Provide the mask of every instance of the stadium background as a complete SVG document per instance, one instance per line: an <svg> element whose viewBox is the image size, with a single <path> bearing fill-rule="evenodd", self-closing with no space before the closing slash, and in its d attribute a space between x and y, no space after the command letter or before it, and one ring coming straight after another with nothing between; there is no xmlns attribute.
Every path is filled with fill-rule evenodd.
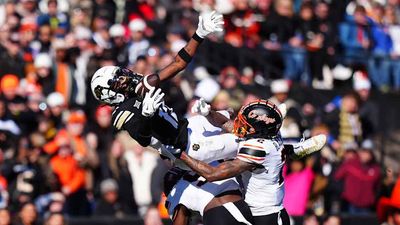
<svg viewBox="0 0 400 225"><path fill-rule="evenodd" d="M225 33L214 35L203 43L193 61L182 74L163 84L167 102L181 116L190 116L190 105L195 97L203 97L216 109L233 108L236 112L242 104L260 97L287 104L290 109L281 134L289 141L320 133L329 134L329 143L320 153L301 161L289 161L286 171L286 194L285 205L297 224L338 224L334 218L338 215L343 219L342 224L380 224L375 214L381 197L390 197L399 172L399 153L400 73L400 4L398 0L348 0L344 1L270 0L82 0L1 0L0 11L0 213L0 224L6 224L10 214L12 224L83 224L143 224L159 225L166 216L162 209L162 178L166 168L157 155L139 146L123 133L116 134L110 127L111 108L98 105L91 95L88 82L95 70L104 65L120 65L143 74L149 74L167 65L195 30L199 13L215 9L225 15Z"/></svg>

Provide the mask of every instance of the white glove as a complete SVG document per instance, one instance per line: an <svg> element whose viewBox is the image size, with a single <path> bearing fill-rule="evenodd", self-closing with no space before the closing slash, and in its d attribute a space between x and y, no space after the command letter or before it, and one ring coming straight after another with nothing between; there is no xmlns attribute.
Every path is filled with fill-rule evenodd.
<svg viewBox="0 0 400 225"><path fill-rule="evenodd" d="M157 110L163 102L163 98L165 94L164 94L160 88L156 90L155 89L153 86L145 95L143 102L142 111L142 115L146 117L152 117Z"/></svg>
<svg viewBox="0 0 400 225"><path fill-rule="evenodd" d="M203 116L207 116L210 112L210 110L211 106L208 104L206 102L203 98L199 98L201 99L196 100L194 104L191 109L192 114L193 113L197 113Z"/></svg>
<svg viewBox="0 0 400 225"><path fill-rule="evenodd" d="M219 32L223 31L223 25L224 23L222 14L218 13L214 11L210 13L204 13L203 16L199 16L199 20L198 27L196 31L196 33L199 37L204 38L210 34L215 32Z"/></svg>

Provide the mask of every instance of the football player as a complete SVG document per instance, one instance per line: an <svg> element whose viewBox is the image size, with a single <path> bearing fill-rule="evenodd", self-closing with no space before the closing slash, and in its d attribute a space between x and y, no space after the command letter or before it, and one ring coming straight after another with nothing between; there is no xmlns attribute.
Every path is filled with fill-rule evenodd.
<svg viewBox="0 0 400 225"><path fill-rule="evenodd" d="M239 225L244 224L249 225L253 224L253 218L249 208L242 198L239 184L235 178L229 178L224 180L212 182L207 182L202 178L196 174L175 167L168 172L164 179L164 192L167 196L166 206L174 225L187 225L192 212L196 210L202 217L204 225ZM218 162L214 162L210 165L216 165Z"/></svg>
<svg viewBox="0 0 400 225"><path fill-rule="evenodd" d="M119 130L127 130L130 136L143 146L147 146L151 144L155 145L154 140L159 140L162 144L171 145L180 149L192 148L197 152L203 143L209 146L208 150L214 147L214 151L218 151L224 148L225 144L224 142L236 144L233 137L229 137L221 139L211 138L204 142L193 140L204 135L196 134L188 135L189 131L197 130L202 133L208 124L194 123L190 123L185 119L178 118L171 108L164 104L162 90L150 87L144 98L137 94L137 89L144 76L135 73L127 69L114 66L105 66L96 71L91 80L91 89L96 99L106 104L116 106L113 112L113 126ZM213 12L199 17L199 23L196 31L185 47L180 50L176 56L173 62L158 72L158 76L161 81L172 77L185 68L195 53L198 47L206 36L215 32L219 32L223 30L223 15ZM218 113L210 113L215 117L214 121L225 117ZM193 117L192 121L201 120ZM219 144L213 144L216 140ZM210 153L210 160L213 156ZM234 146L228 149L234 149Z"/></svg>
<svg viewBox="0 0 400 225"><path fill-rule="evenodd" d="M282 172L286 157L291 153L298 156L301 156L320 149L323 145L311 142L319 140L321 144L326 142L326 136L317 136L318 138L311 139L307 153L304 151L304 147L297 144L291 146L287 145L283 145L279 132L283 119L282 114L276 105L268 101L262 100L258 100L242 107L234 122L234 134L243 140L239 144L237 155L235 159L231 161L226 161L215 167L201 161L193 158L183 151L172 150L176 157L179 158L189 166L195 172L210 182L227 179L241 174L245 193L245 200L251 210L254 220L255 225L267 224L276 225L281 224L286 225L290 224L289 217L283 206L284 188Z"/></svg>

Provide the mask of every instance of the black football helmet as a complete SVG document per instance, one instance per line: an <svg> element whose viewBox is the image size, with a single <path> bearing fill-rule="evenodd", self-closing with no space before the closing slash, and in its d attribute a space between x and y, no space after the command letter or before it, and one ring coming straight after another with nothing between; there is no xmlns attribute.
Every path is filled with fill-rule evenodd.
<svg viewBox="0 0 400 225"><path fill-rule="evenodd" d="M234 121L234 134L241 138L273 138L277 136L283 120L282 114L276 105L269 101L265 100L257 100L246 105L241 108L237 116Z"/></svg>

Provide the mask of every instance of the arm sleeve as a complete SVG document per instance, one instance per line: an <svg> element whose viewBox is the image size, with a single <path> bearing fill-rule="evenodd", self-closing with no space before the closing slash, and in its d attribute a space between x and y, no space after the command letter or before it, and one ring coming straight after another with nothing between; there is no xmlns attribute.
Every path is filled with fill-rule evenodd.
<svg viewBox="0 0 400 225"><path fill-rule="evenodd" d="M127 130L131 137L137 141L141 146L146 147L151 143L151 137L152 139L151 132L151 118L145 117L141 115L139 115L137 121L127 121L124 125L124 129Z"/></svg>
<svg viewBox="0 0 400 225"><path fill-rule="evenodd" d="M151 118L145 117L138 113L133 112L129 110L118 109L113 115L113 126L118 130L126 130L132 138L136 140L139 144L145 147L149 145L151 141Z"/></svg>

